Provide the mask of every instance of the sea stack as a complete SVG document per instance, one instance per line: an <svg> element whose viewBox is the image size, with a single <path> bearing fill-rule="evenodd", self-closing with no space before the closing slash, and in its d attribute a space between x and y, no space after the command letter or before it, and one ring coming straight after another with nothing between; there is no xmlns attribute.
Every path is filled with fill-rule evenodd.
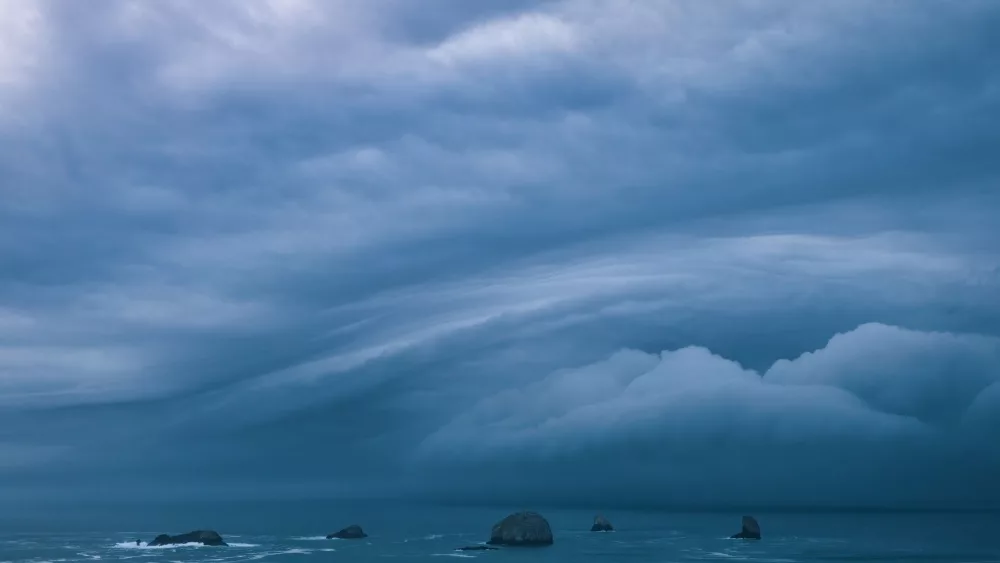
<svg viewBox="0 0 1000 563"><path fill-rule="evenodd" d="M761 539L761 533L759 525L753 516L742 516L742 528L740 532L730 537L733 539L753 539L757 540Z"/></svg>
<svg viewBox="0 0 1000 563"><path fill-rule="evenodd" d="M339 531L327 535L326 539L362 539L367 537L367 535L359 525L351 525Z"/></svg>
<svg viewBox="0 0 1000 563"><path fill-rule="evenodd" d="M517 547L536 547L553 545L553 538L550 526L546 519L536 512L518 512L508 516L493 526L490 539L487 545L495 545Z"/></svg>
<svg viewBox="0 0 1000 563"><path fill-rule="evenodd" d="M151 546L159 546L189 544L197 543L208 546L227 546L223 539L217 532L209 530L200 530L173 536L166 534L161 534L146 545Z"/></svg>
<svg viewBox="0 0 1000 563"><path fill-rule="evenodd" d="M615 530L612 525L603 515L599 515L595 517L594 522L591 528L590 532L610 532Z"/></svg>

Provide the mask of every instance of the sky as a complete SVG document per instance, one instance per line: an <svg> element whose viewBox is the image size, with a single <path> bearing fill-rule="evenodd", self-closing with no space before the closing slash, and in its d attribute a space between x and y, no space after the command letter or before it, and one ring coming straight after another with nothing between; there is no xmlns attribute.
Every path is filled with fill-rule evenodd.
<svg viewBox="0 0 1000 563"><path fill-rule="evenodd" d="M0 0L0 499L217 498L393 498L461 502L626 506L762 506L1000 507L1000 114L1000 4L992 0L855 1L397 0L94 0L90 1Z"/></svg>

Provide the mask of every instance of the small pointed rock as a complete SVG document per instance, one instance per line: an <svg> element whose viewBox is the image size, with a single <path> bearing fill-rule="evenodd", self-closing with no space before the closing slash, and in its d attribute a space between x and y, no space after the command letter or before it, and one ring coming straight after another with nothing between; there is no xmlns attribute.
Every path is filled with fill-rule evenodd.
<svg viewBox="0 0 1000 563"><path fill-rule="evenodd" d="M615 530L612 525L603 515L599 515L595 517L594 522L591 528L591 532L610 532Z"/></svg>
<svg viewBox="0 0 1000 563"><path fill-rule="evenodd" d="M761 533L759 525L755 518L751 516L743 516L742 521L742 528L740 532L730 537L733 539L754 539L758 540L761 539Z"/></svg>

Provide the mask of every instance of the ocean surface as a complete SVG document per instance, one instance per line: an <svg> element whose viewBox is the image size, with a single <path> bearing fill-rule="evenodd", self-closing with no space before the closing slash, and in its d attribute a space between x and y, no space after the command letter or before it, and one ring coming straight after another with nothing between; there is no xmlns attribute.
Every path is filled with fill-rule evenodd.
<svg viewBox="0 0 1000 563"><path fill-rule="evenodd" d="M601 510L619 530L612 533L589 533L595 511L547 509L540 507L468 508L394 505L383 503L363 505L311 502L160 504L28 506L7 506L0 508L0 563L52 563L129 561L133 563L182 562L234 563L248 561L314 563L322 562L431 561L452 558L497 562L644 562L733 561L786 563L811 561L1000 563L1000 515L993 513L939 513L755 511L765 538L760 541L729 540L727 536L739 530L742 511L674 512ZM508 513L525 508L538 509L550 521L556 538L553 547L458 553L455 548L485 542L492 524ZM230 543L230 547L179 546L155 548L135 545L136 538L145 543L160 533L180 533L197 529L215 529ZM361 524L370 537L364 540L325 540L324 535L353 523Z"/></svg>

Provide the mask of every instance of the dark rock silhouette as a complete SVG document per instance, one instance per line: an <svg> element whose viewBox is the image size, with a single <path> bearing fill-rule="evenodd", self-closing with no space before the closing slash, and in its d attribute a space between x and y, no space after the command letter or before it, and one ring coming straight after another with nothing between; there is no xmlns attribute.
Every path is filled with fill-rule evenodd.
<svg viewBox="0 0 1000 563"><path fill-rule="evenodd" d="M217 532L209 530L200 530L173 536L165 534L160 535L146 545L150 546L159 546L198 543L208 546L227 546L223 539Z"/></svg>
<svg viewBox="0 0 1000 563"><path fill-rule="evenodd" d="M740 532L730 537L733 539L754 539L758 540L761 539L761 531L758 522L751 516L742 516L742 528Z"/></svg>
<svg viewBox="0 0 1000 563"><path fill-rule="evenodd" d="M351 525L341 530L330 534L325 537L328 539L362 539L367 537L367 535L359 525Z"/></svg>
<svg viewBox="0 0 1000 563"><path fill-rule="evenodd" d="M612 525L603 515L599 515L595 517L594 522L591 528L590 532L610 532L615 530Z"/></svg>
<svg viewBox="0 0 1000 563"><path fill-rule="evenodd" d="M454 551L482 551L499 550L499 548L486 545L478 545L474 546L469 546L458 548Z"/></svg>
<svg viewBox="0 0 1000 563"><path fill-rule="evenodd" d="M518 512L508 516L493 526L490 539L488 545L527 547L547 546L553 544L553 538L550 526L546 519L536 512Z"/></svg>

